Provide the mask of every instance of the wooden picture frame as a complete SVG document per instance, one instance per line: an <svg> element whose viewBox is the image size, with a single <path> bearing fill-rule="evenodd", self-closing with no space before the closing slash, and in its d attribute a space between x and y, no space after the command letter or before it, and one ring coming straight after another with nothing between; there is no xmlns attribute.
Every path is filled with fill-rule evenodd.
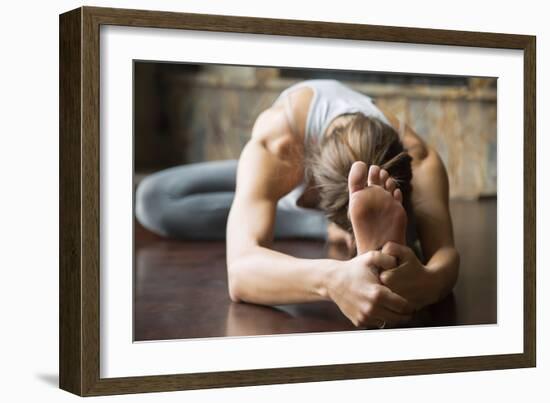
<svg viewBox="0 0 550 403"><path fill-rule="evenodd" d="M536 253L536 162L535 158L536 64L536 42L534 36L319 22L103 8L82 7L60 15L60 296L60 388L81 396L101 395L317 381L531 367L536 363L535 257ZM100 236L99 195L99 129L100 93L99 79L100 29L102 25L181 29L223 32L394 42L523 50L524 65L524 245L523 290L524 304L523 353L511 354L299 367L115 378L100 378L99 255Z"/></svg>

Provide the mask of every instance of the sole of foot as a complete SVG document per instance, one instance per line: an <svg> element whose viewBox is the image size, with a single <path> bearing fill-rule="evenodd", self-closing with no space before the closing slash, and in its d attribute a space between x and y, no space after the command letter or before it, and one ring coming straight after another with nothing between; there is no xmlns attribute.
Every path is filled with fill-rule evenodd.
<svg viewBox="0 0 550 403"><path fill-rule="evenodd" d="M348 178L349 192L350 192L348 213L354 232L358 254L381 248L385 243L390 241L405 244L406 236L407 215L402 204L402 194L388 172L375 165L368 167L362 162L355 162L352 166Z"/></svg>

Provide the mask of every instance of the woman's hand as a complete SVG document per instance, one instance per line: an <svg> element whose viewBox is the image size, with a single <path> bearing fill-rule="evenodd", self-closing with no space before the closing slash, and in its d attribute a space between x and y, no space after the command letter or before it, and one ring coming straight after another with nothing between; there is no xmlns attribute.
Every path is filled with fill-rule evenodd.
<svg viewBox="0 0 550 403"><path fill-rule="evenodd" d="M381 282L395 293L399 294L413 305L416 310L436 302L440 293L439 286L435 280L434 274L430 271L420 262L415 254L409 247L393 242L387 242L382 249L382 253L392 256L397 260L397 265L393 267L384 267L379 277Z"/></svg>
<svg viewBox="0 0 550 403"><path fill-rule="evenodd" d="M348 261L340 261L331 274L327 286L328 297L336 303L345 316L356 326L387 327L403 323L409 320L413 310L407 300L393 292L387 287L381 284L378 275L379 271L395 267L396 263L395 259L378 251L372 251L355 257Z"/></svg>

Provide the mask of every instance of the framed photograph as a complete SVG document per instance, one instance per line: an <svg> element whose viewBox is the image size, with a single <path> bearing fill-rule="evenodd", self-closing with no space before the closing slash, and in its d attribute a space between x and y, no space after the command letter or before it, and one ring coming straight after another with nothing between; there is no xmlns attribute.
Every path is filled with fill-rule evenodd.
<svg viewBox="0 0 550 403"><path fill-rule="evenodd" d="M132 393L532 367L536 365L535 280L536 201L535 174L536 49L535 36L87 7L82 7L60 15L60 388L81 396Z"/></svg>

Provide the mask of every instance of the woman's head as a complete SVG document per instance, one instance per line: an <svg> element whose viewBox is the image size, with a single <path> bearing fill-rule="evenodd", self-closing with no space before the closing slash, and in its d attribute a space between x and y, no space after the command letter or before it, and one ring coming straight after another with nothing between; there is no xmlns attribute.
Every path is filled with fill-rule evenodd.
<svg viewBox="0 0 550 403"><path fill-rule="evenodd" d="M353 232L347 213L349 197L347 176L354 161L364 161L368 166L377 165L387 170L403 193L404 206L407 206L410 197L412 172L411 167L411 157L405 151L397 133L392 127L375 118L367 117L362 114L358 113L349 115L345 124L337 126L325 135L320 143L306 155L306 174L318 190L320 206L325 212L327 218L349 232Z"/></svg>

